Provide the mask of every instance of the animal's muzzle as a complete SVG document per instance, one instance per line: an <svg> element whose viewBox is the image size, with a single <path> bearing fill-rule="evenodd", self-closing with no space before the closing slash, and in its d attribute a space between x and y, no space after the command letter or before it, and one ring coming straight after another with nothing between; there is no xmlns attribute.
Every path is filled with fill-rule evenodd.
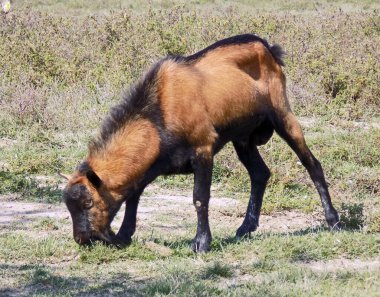
<svg viewBox="0 0 380 297"><path fill-rule="evenodd" d="M86 245L90 244L93 240L90 235L86 232L79 232L75 234L74 235L74 240L80 245Z"/></svg>

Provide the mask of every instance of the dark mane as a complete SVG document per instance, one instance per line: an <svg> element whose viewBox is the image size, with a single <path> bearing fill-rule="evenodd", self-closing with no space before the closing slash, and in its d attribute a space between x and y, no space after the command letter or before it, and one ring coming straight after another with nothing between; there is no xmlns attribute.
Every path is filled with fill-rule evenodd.
<svg viewBox="0 0 380 297"><path fill-rule="evenodd" d="M271 45L265 40L253 34L243 34L239 35L220 40L200 51L190 56L184 57L184 61L192 62L202 57L210 51L220 47L237 44L243 44L253 42L261 42L270 52L276 61L279 65L284 66L284 63L282 59L285 53L279 45L275 44Z"/></svg>
<svg viewBox="0 0 380 297"><path fill-rule="evenodd" d="M117 105L111 108L110 114L105 119L103 122L100 133L95 139L90 142L89 147L90 152L94 152L102 149L109 140L113 134L123 127L124 127L127 122L137 117L144 117L151 116L155 109L154 107L157 102L156 93L156 77L162 63L166 59L163 59L152 66L145 76L132 86L128 91L124 93L122 101Z"/></svg>

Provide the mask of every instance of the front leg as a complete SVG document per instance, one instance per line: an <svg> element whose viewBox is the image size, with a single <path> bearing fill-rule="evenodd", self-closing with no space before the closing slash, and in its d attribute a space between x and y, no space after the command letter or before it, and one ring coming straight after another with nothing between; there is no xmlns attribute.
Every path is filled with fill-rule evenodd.
<svg viewBox="0 0 380 297"><path fill-rule="evenodd" d="M212 238L210 229L209 225L208 214L208 210L210 195L210 191L212 175L213 159L211 154L198 153L195 157L193 161L194 179L194 183L193 202L197 212L197 217L198 221L197 226L197 232L195 237L192 243L192 249L196 252L205 252L210 250L210 246Z"/></svg>
<svg viewBox="0 0 380 297"><path fill-rule="evenodd" d="M132 237L135 231L136 227L136 221L137 211L139 200L140 197L143 191L144 190L137 190L139 191L135 191L128 194L126 200L126 207L123 221L121 226L117 234L117 238L124 244L128 244L132 241L131 237Z"/></svg>

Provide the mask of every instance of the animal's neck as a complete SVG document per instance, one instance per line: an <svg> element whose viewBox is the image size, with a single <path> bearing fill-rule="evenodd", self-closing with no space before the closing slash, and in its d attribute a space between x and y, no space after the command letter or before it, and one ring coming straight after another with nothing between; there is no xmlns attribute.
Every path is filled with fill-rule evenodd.
<svg viewBox="0 0 380 297"><path fill-rule="evenodd" d="M89 164L109 190L117 193L121 193L127 188L138 181L146 172L158 157L159 151L160 140L158 132L153 123L145 119L136 119L127 124L112 135L107 141L102 148L90 152L88 159Z"/></svg>

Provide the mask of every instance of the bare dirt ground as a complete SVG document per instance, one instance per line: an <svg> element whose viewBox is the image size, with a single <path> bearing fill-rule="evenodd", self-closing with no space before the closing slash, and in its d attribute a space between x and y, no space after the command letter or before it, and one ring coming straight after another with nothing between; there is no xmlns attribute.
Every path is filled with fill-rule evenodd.
<svg viewBox="0 0 380 297"><path fill-rule="evenodd" d="M153 193L141 197L138 213L136 234L142 233L161 234L165 236L187 237L196 229L196 215L192 200L191 194L187 193L183 195L163 194L156 194L153 188ZM72 224L69 212L63 203L55 204L13 201L14 197L3 195L0 199L0 235L9 232L23 232L34 229L29 227L45 219L59 220L71 237ZM321 226L324 222L323 212L307 214L295 211L282 211L280 212L261 216L260 225L257 232L268 232L289 233L299 230ZM210 201L210 224L212 229L232 236L243 220L246 208L246 203L236 199L219 197L213 197ZM306 263L304 265L314 270L327 272L341 269L350 270L365 270L378 269L380 265L380 259L376 260L346 259L342 258L328 261L322 261ZM124 204L116 216L112 226L115 231L119 228L123 218L125 206ZM29 235L37 237L47 235L55 230L48 230L44 232L38 231L30 231ZM162 246L157 246L152 242L147 241L147 248L155 250L162 249ZM166 253L166 249L159 252Z"/></svg>
<svg viewBox="0 0 380 297"><path fill-rule="evenodd" d="M138 212L138 228L151 229L153 233L155 230L161 232L166 233L174 231L177 235L185 232L192 223L195 225L196 215L191 196L167 195L156 195L152 196L142 196ZM16 224L27 224L35 222L45 218L58 219L63 219L71 226L70 214L63 203L57 204L53 204L29 202L10 201L4 196L0 198L0 230L4 230L8 226ZM294 211L282 211L284 212L267 215L261 215L259 231L285 232L298 230L303 228L319 226L323 220L320 214L306 214ZM221 229L229 228L232 235L244 218L246 206L243 202L229 198L212 198L210 204L210 215L211 227L214 225ZM118 213L113 224L113 228L117 229L123 218L125 206L123 206Z"/></svg>

